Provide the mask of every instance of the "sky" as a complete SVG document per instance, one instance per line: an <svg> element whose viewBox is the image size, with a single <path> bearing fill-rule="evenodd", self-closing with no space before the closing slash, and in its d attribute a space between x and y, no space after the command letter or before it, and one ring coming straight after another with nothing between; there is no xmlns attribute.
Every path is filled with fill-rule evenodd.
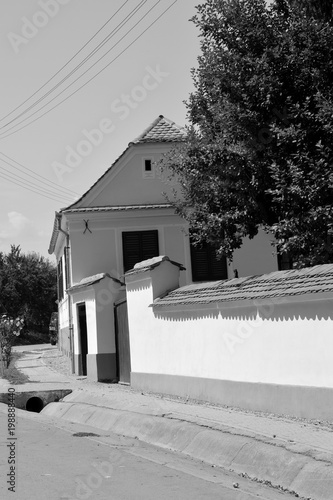
<svg viewBox="0 0 333 500"><path fill-rule="evenodd" d="M135 138L161 114L181 125L186 125L186 108L183 102L194 88L190 70L197 65L200 48L197 28L189 20L196 12L195 7L200 0L17 0L1 0L0 5L0 58L1 62L0 95L0 251L9 252L11 244L20 245L23 252L36 252L53 260L48 254L55 212L71 204L91 186L126 148L129 142Z"/></svg>

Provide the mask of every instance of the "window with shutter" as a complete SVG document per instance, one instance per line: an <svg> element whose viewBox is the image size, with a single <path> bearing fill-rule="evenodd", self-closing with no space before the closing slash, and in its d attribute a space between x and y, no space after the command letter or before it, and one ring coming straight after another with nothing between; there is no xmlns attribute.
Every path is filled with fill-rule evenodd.
<svg viewBox="0 0 333 500"><path fill-rule="evenodd" d="M62 258L60 258L57 268L58 288L58 298L59 302L63 299L64 295L64 288L63 271L63 267Z"/></svg>
<svg viewBox="0 0 333 500"><path fill-rule="evenodd" d="M142 261L159 255L158 236L158 230L153 230L151 231L140 231L124 232L122 233L123 249L123 256L124 272L125 272L133 268L135 264Z"/></svg>
<svg viewBox="0 0 333 500"><path fill-rule="evenodd" d="M279 271L284 270L288 270L293 269L293 263L289 253L287 252L285 252L281 255L277 255L278 265L278 269Z"/></svg>
<svg viewBox="0 0 333 500"><path fill-rule="evenodd" d="M210 281L228 279L227 268L227 261L225 257L217 259L214 247L204 242L202 245L198 246L191 245L192 280L195 282L200 281Z"/></svg>

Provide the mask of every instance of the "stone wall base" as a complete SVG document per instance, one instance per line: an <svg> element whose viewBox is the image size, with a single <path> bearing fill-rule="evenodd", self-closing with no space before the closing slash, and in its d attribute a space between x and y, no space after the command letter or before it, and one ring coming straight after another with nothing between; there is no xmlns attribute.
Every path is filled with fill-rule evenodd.
<svg viewBox="0 0 333 500"><path fill-rule="evenodd" d="M87 376L89 380L96 381L111 381L116 379L117 374L117 370L116 353L101 353L97 354L87 354Z"/></svg>
<svg viewBox="0 0 333 500"><path fill-rule="evenodd" d="M158 374L140 373L131 372L131 385L133 389L153 392L183 397L252 410L284 415L288 415L312 419L333 420L333 388L267 384L190 377Z"/></svg>

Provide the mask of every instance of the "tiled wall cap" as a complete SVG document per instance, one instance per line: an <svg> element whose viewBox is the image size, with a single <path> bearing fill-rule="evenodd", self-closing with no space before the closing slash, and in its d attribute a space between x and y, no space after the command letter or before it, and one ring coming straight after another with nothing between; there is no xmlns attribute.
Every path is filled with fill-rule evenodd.
<svg viewBox="0 0 333 500"><path fill-rule="evenodd" d="M154 267L164 261L170 261L169 257L165 256L158 256L150 259L145 260L135 264L134 269L139 269L149 267Z"/></svg>

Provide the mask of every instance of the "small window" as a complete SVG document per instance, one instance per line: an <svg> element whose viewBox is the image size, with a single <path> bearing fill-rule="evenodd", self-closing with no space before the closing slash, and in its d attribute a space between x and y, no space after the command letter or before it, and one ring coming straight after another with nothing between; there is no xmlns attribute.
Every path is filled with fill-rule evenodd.
<svg viewBox="0 0 333 500"><path fill-rule="evenodd" d="M153 162L153 158L145 158L143 159L142 172L143 178L147 178L147 179L156 177L155 176L155 172Z"/></svg>
<svg viewBox="0 0 333 500"><path fill-rule="evenodd" d="M148 160L145 160L145 172L151 172L152 170L152 163L150 159L146 159Z"/></svg>

